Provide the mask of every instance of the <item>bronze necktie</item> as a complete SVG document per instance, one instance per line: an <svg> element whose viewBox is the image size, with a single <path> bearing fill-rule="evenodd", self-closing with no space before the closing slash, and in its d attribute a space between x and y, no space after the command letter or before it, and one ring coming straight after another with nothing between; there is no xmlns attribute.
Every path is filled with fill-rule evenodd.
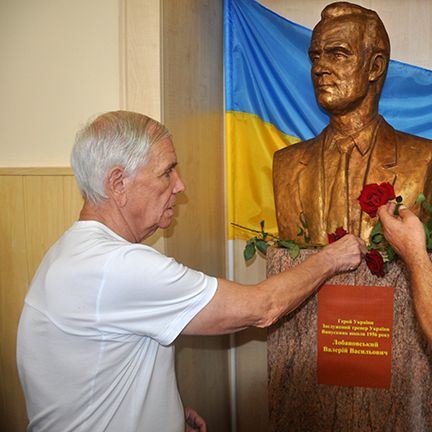
<svg viewBox="0 0 432 432"><path fill-rule="evenodd" d="M328 226L328 232L333 232L339 226L341 226L347 230L349 230L349 188L348 184L349 168L349 161L352 150L355 144L351 137L347 137L339 140L336 143L338 147L340 155L339 162L331 193L331 199L329 213L337 216L336 218L332 217L331 220L337 220L339 225L334 227Z"/></svg>

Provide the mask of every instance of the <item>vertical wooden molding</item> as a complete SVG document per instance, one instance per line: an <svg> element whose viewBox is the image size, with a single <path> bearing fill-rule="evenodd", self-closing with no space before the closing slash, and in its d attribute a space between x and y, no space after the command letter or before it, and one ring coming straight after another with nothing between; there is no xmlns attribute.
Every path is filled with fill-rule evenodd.
<svg viewBox="0 0 432 432"><path fill-rule="evenodd" d="M175 225L168 230L166 240L167 253L186 265L216 276L225 276L225 252L223 142L223 115L222 30L223 1L189 0L178 2L162 1L163 95L163 121L172 134L179 162L179 172L186 184L186 191L178 196ZM227 353L228 336L213 337L181 337L176 340L177 356L177 374L180 393L185 404L193 406L207 419L209 431L230 431L230 414Z"/></svg>
<svg viewBox="0 0 432 432"><path fill-rule="evenodd" d="M125 38L125 103L126 109L143 113L157 120L161 121L161 58L160 35L160 0L122 0L126 3L124 8Z"/></svg>

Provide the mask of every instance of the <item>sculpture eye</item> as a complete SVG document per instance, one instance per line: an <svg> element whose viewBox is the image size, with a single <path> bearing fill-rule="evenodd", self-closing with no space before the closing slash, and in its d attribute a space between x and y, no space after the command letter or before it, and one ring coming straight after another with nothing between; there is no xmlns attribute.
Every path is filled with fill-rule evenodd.
<svg viewBox="0 0 432 432"><path fill-rule="evenodd" d="M319 60L320 56L318 52L310 52L309 55L309 57L312 63L313 63L318 60Z"/></svg>
<svg viewBox="0 0 432 432"><path fill-rule="evenodd" d="M346 58L350 55L350 52L344 48L340 47L329 48L328 52L331 57L336 60L342 60Z"/></svg>

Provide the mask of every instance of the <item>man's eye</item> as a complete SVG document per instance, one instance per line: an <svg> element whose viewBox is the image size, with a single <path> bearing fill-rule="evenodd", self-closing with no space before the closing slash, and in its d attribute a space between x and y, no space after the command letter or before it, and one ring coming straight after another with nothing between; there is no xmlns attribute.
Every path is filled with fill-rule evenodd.
<svg viewBox="0 0 432 432"><path fill-rule="evenodd" d="M341 60L339 59L344 59L348 57L348 54L346 52L342 51L339 51L337 50L332 52L332 56L336 59Z"/></svg>

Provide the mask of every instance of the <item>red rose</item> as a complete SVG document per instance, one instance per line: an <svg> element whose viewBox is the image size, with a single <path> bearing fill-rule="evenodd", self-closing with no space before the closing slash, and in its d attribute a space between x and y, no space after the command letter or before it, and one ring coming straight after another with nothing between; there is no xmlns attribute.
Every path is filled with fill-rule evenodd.
<svg viewBox="0 0 432 432"><path fill-rule="evenodd" d="M387 203L388 201L396 198L395 193L393 186L389 182L379 184L369 184L364 186L358 199L360 203L362 210L366 212L370 217L375 217L379 207Z"/></svg>
<svg viewBox="0 0 432 432"><path fill-rule="evenodd" d="M329 244L334 242L345 236L347 233L347 232L344 228L340 227L338 227L335 232L335 233L328 234L328 242Z"/></svg>
<svg viewBox="0 0 432 432"><path fill-rule="evenodd" d="M384 261L381 254L375 249L372 249L367 253L365 257L366 263L372 274L373 274L379 277L383 277L385 276L384 267Z"/></svg>

